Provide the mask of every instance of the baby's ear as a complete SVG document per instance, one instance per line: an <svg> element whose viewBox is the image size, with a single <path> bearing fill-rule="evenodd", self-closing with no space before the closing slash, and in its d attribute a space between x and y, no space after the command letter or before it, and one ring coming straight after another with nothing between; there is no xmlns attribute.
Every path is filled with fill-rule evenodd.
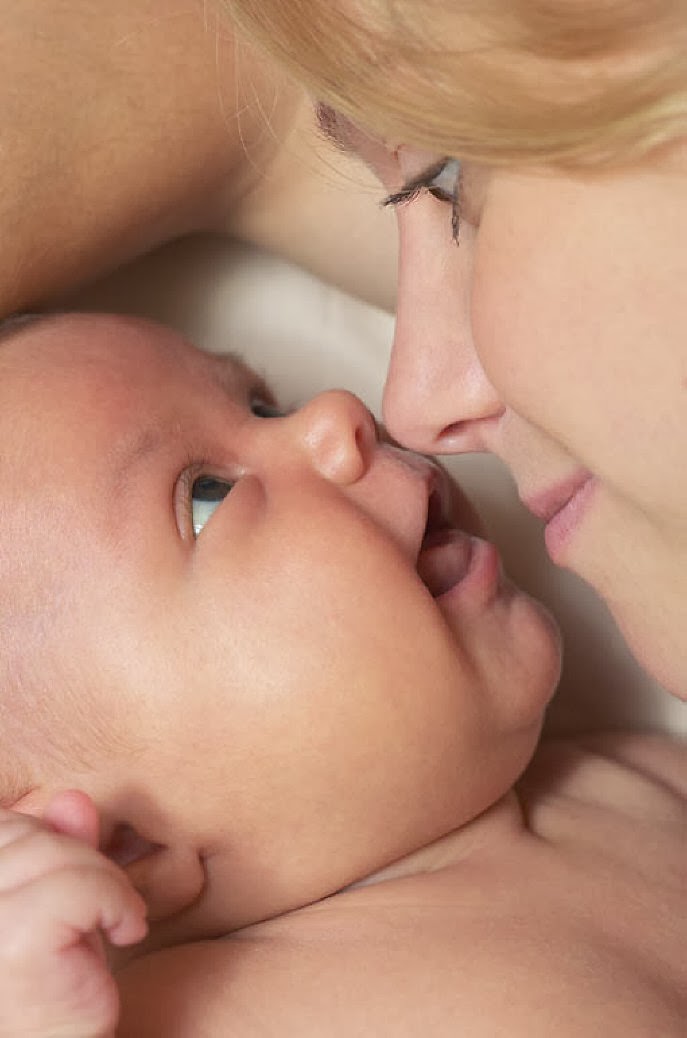
<svg viewBox="0 0 687 1038"><path fill-rule="evenodd" d="M197 850L182 845L167 846L151 842L125 822L114 827L107 845L102 848L103 853L123 869L134 887L143 896L148 908L148 917L151 922L161 921L191 906L203 891L206 880L205 871Z"/></svg>

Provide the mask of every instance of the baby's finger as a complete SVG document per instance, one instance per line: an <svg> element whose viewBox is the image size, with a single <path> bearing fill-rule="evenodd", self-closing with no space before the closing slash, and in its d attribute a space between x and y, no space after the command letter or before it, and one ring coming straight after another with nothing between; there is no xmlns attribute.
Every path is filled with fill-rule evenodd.
<svg viewBox="0 0 687 1038"><path fill-rule="evenodd" d="M19 1034L113 1036L116 1023L119 1000L117 986L108 967L100 935L103 930L118 944L130 944L144 937L147 929L144 917L145 906L122 873L106 868L66 868L46 875L11 892L0 896L0 911L2 915L0 950L0 1035L15 1036Z"/></svg>
<svg viewBox="0 0 687 1038"><path fill-rule="evenodd" d="M99 852L81 841L49 830L35 820L19 816L15 826L8 824L7 829L14 832L14 839L0 846L0 892L21 886L52 870L68 867L100 867L119 874L119 868Z"/></svg>
<svg viewBox="0 0 687 1038"><path fill-rule="evenodd" d="M146 904L121 871L106 868L107 863L103 858L103 867L70 867L53 871L0 897L3 928L3 945L0 950L22 961L30 961L33 956L44 961L46 955L64 953L81 942L84 937L101 930L113 944L122 946L136 943L147 934Z"/></svg>
<svg viewBox="0 0 687 1038"><path fill-rule="evenodd" d="M99 822L97 809L91 798L85 793L79 790L66 790L55 795L48 805L43 814L43 820L56 831L71 836L88 844L96 849L98 845Z"/></svg>
<svg viewBox="0 0 687 1038"><path fill-rule="evenodd" d="M0 850L5 846L26 833L31 832L44 827L40 821L30 816L13 811L0 809Z"/></svg>

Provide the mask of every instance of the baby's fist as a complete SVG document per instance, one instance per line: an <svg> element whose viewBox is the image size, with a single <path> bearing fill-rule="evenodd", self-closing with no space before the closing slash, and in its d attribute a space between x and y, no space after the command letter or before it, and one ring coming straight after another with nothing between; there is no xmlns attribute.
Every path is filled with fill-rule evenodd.
<svg viewBox="0 0 687 1038"><path fill-rule="evenodd" d="M86 794L70 791L55 797L41 821L19 812L0 810L0 1038L53 1038L104 1038L114 1034L119 1008L117 987L107 966L100 933L115 945L129 945L142 939L146 935L145 904L122 871L97 850L97 812Z"/></svg>

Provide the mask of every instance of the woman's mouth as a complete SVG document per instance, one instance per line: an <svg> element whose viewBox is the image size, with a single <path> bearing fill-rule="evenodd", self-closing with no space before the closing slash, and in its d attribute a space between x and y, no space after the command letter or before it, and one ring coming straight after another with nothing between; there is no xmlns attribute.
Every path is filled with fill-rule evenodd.
<svg viewBox="0 0 687 1038"><path fill-rule="evenodd" d="M582 471L577 473L570 479L547 491L525 500L525 504L531 511L545 522L545 542L549 556L555 563L562 564L567 544L582 521L596 486L596 481L590 472Z"/></svg>

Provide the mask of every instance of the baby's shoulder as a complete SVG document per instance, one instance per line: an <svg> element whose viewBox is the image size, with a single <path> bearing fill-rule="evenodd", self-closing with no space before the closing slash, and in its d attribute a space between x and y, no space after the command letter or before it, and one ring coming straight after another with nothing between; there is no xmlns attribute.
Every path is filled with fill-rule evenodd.
<svg viewBox="0 0 687 1038"><path fill-rule="evenodd" d="M121 980L124 1003L122 1038L179 1034L297 1035L302 1038L392 1034L409 1038L468 1034L473 1038L543 1038L603 1034L611 1038L677 1037L684 1035L686 977L687 755L686 743L656 735L614 733L546 742L539 750L517 790L527 828L513 824L516 798L470 827L453 864L395 880L352 889L290 914L243 930L227 939L171 949L135 963Z"/></svg>
<svg viewBox="0 0 687 1038"><path fill-rule="evenodd" d="M635 838L640 830L645 829L679 841L684 855L684 828L687 824L687 740L659 733L624 731L610 731L543 741L517 787L530 827L540 836L553 838L577 827L591 836L596 833L596 823L614 824L619 829L632 830Z"/></svg>

